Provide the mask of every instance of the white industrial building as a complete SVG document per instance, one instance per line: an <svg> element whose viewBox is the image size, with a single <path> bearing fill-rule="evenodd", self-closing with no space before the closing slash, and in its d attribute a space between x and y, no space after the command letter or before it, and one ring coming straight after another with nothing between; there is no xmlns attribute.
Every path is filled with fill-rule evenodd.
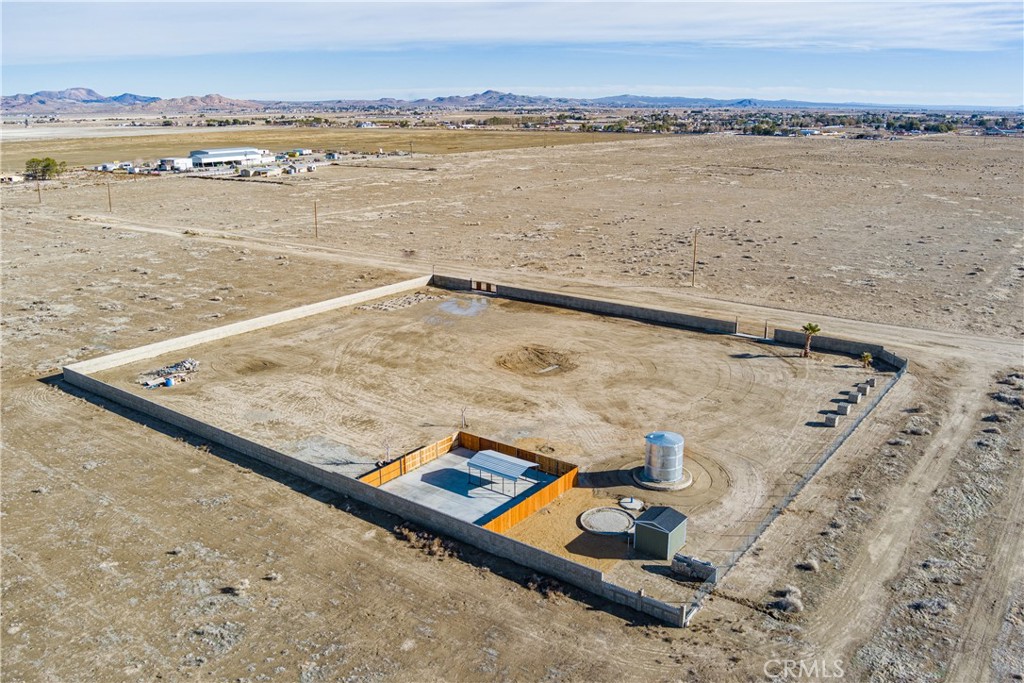
<svg viewBox="0 0 1024 683"><path fill-rule="evenodd" d="M159 160L159 169L163 171L181 171L192 170L194 166L193 161L190 157L186 157L182 158L163 158Z"/></svg>
<svg viewBox="0 0 1024 683"><path fill-rule="evenodd" d="M253 148L219 148L217 149L199 150L191 151L189 155L194 166L198 168L214 166L230 165L250 166L273 162L274 158L270 151Z"/></svg>

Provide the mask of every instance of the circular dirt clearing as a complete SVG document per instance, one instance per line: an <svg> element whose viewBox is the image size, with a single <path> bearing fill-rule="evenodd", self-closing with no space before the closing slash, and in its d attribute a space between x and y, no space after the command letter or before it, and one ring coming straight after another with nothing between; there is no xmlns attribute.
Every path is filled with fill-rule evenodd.
<svg viewBox="0 0 1024 683"><path fill-rule="evenodd" d="M619 508L607 507L599 507L588 510L581 514L579 521L581 527L588 532L604 535L612 535L626 533L634 527L634 518L627 512Z"/></svg>
<svg viewBox="0 0 1024 683"><path fill-rule="evenodd" d="M524 375L555 375L575 369L577 365L574 361L572 354L562 352L543 346L528 345L507 352L500 355L496 358L496 364L500 367Z"/></svg>

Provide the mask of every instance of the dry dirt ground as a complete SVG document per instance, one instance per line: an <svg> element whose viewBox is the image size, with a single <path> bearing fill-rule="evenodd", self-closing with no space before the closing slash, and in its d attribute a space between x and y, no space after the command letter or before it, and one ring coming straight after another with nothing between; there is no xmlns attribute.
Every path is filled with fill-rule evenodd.
<svg viewBox="0 0 1024 683"><path fill-rule="evenodd" d="M670 427L687 434L694 485L678 493L642 493L646 502L676 505L690 516L689 552L721 564L760 520L758 514L776 505L836 435L822 420L859 383L873 376L881 387L893 373L865 369L849 356L826 354L800 359L798 349L764 345L753 340L676 330L530 304L424 287L419 291L194 347L99 373L96 378L350 477L367 473L375 462L439 440L459 425L463 409L473 431L507 443L535 449L578 465L585 474L623 472L643 464L643 434ZM145 389L138 379L154 369L174 364L187 354L202 363L193 380L169 388ZM521 538L553 552L572 555L581 532L572 516L547 525L557 539L571 532L571 542L550 544L543 524ZM614 482L612 488L589 486L599 498L630 494ZM659 598L681 602L688 599L679 587ZM585 551L573 559L587 562L595 553ZM850 420L866 408L854 405Z"/></svg>
<svg viewBox="0 0 1024 683"><path fill-rule="evenodd" d="M1021 431L1024 148L1021 141L944 137L884 142L676 138L362 162L275 185L169 177L116 182L108 214L106 179L88 175L44 185L3 189L2 660L4 680L762 680L785 659L841 665L850 680L1009 680L1023 675L1024 466ZM458 545L443 553L392 531L401 521L239 458L63 386L56 374L62 364L401 279L437 268L739 319L747 332L815 321L829 334L880 342L911 358L913 368L713 595L687 631L669 628L571 589L559 591L524 570ZM697 288L689 288L693 227L699 226ZM318 201L319 239L313 239L312 201ZM789 613L770 607L784 590Z"/></svg>

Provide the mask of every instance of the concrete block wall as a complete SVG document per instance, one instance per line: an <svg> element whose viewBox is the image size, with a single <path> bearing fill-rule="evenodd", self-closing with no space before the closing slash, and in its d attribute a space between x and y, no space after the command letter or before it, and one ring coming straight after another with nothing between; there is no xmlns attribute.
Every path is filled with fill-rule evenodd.
<svg viewBox="0 0 1024 683"><path fill-rule="evenodd" d="M865 351L871 354L874 359L880 360L898 369L908 369L908 360L888 351L881 345L818 335L814 335L812 339L811 350L837 352L859 357ZM805 340L804 332L780 329L776 329L774 333L774 342L802 348Z"/></svg>
<svg viewBox="0 0 1024 683"><path fill-rule="evenodd" d="M65 371L65 380L69 383L139 412L190 432L210 441L336 492L397 515L431 530L460 540L490 553L555 577L569 584L600 595L606 585L601 572L429 508L338 473L325 470L251 440L213 426L122 389L110 385L68 367Z"/></svg>
<svg viewBox="0 0 1024 683"><path fill-rule="evenodd" d="M427 286L432 278L428 275L380 287L239 322L135 348L80 362L69 366L81 373L91 374L127 363L157 356L171 352L292 321L387 296Z"/></svg>
<svg viewBox="0 0 1024 683"><path fill-rule="evenodd" d="M884 352L884 348L880 345L819 335L814 335L811 341L811 350L828 351L858 356L866 351L877 357ZM805 340L804 332L787 330L777 328L774 333L774 342L794 346L803 347Z"/></svg>
<svg viewBox="0 0 1024 683"><path fill-rule="evenodd" d="M431 278L430 284L437 287L451 290L460 291L472 290L472 279L439 274L434 274Z"/></svg>
<svg viewBox="0 0 1024 683"><path fill-rule="evenodd" d="M684 577L692 577L704 581L709 581L712 583L716 583L718 579L718 568L712 563L699 560L681 553L678 553L673 556L671 567L673 572L681 575Z"/></svg>
<svg viewBox="0 0 1024 683"><path fill-rule="evenodd" d="M684 611L648 597L641 599L635 592L606 581L602 572L451 516L338 473L325 470L271 448L178 412L140 396L88 376L68 367L65 371L65 381L141 413L158 419L335 492L396 515L438 533L454 538L492 554L525 566L602 597L645 613L673 625L683 625Z"/></svg>
<svg viewBox="0 0 1024 683"><path fill-rule="evenodd" d="M909 363L908 359L896 355L884 349L876 356L890 365L899 369L908 370L909 368Z"/></svg>
<svg viewBox="0 0 1024 683"><path fill-rule="evenodd" d="M679 626L684 626L688 620L685 607L675 607L655 599L647 596L643 596L640 602L639 611L659 619L667 623Z"/></svg>
<svg viewBox="0 0 1024 683"><path fill-rule="evenodd" d="M732 334L737 330L736 322L685 314L677 312L623 304L585 297L497 284L494 293L501 297L616 317L627 318L655 324L698 330L715 333ZM434 274L429 284L438 287L458 291L472 290L473 279L438 274Z"/></svg>
<svg viewBox="0 0 1024 683"><path fill-rule="evenodd" d="M725 334L734 334L737 328L736 322L690 315L676 312L617 303L584 297L546 291L499 285L495 294L501 297L615 317L626 318L654 324Z"/></svg>
<svg viewBox="0 0 1024 683"><path fill-rule="evenodd" d="M596 591L598 595L616 603L649 615L669 624L680 626L684 625L685 609L673 606L635 591L606 581L600 591Z"/></svg>

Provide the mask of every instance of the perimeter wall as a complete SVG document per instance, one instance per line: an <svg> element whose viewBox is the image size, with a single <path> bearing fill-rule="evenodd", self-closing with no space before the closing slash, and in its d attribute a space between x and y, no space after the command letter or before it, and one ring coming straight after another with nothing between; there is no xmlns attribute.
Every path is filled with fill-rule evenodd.
<svg viewBox="0 0 1024 683"><path fill-rule="evenodd" d="M899 370L904 370L908 368L909 363L907 359L900 357L888 351L881 345L818 335L813 335L811 341L811 350L826 351L858 356L865 352L870 353L874 359L881 360ZM782 344L803 347L805 340L804 332L776 329L774 333L774 342Z"/></svg>
<svg viewBox="0 0 1024 683"><path fill-rule="evenodd" d="M657 324L731 335L738 329L734 322L538 290L504 286L444 275L431 275L413 279L104 356L64 367L64 380L70 384L177 427L333 491L394 514L422 526L553 577L587 591L677 626L685 626L700 607L704 597L714 588L712 583L704 584L690 602L676 607L606 581L602 572L523 543L495 531L450 516L380 489L383 468L363 477L379 474L376 482L368 483L320 468L259 443L221 429L89 376L96 372L216 340L430 285L458 291L482 289L502 297ZM858 355L865 351L899 369L896 374L871 401L867 409L843 431L791 491L766 517L724 569L727 573L908 369L908 361L877 345L815 335L811 349ZM472 450L492 449L539 463L543 470L558 477L567 488L575 483L576 469L571 464L462 432L401 458L417 457L420 464L439 456L447 439L454 443L463 438ZM776 329L774 339L778 343L803 346L804 333Z"/></svg>
<svg viewBox="0 0 1024 683"><path fill-rule="evenodd" d="M346 307L429 285L432 276L422 276L416 278L299 307L170 339L76 363L69 367L80 373L90 374L119 366L123 364L154 357L200 344L218 340Z"/></svg>
<svg viewBox="0 0 1024 683"><path fill-rule="evenodd" d="M491 292L499 297L564 308L606 316L624 318L666 326L697 330L711 333L734 334L737 330L736 320L729 321L690 315L672 311L631 305L543 290L515 287L444 275L434 274L431 281L432 285L458 291L471 290Z"/></svg>
<svg viewBox="0 0 1024 683"><path fill-rule="evenodd" d="M262 444L219 428L156 403L148 399L91 377L68 365L64 370L64 379L68 383L143 414L160 420L325 488L395 515L438 533L454 538L489 553L556 578L568 584L650 615L675 626L685 625L690 615L686 605L678 607L640 595L606 581L602 572L542 550L466 521L458 519L358 480L320 468Z"/></svg>

